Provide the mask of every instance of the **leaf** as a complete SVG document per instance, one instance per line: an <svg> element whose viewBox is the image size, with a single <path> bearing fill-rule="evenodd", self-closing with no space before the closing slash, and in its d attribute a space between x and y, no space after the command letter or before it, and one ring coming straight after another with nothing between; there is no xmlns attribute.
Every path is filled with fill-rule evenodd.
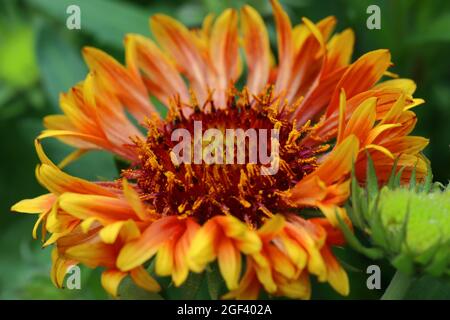
<svg viewBox="0 0 450 320"><path fill-rule="evenodd" d="M412 275L414 272L413 258L408 254L406 253L400 253L399 255L394 258L393 258L391 262L393 266L401 272L407 275Z"/></svg>
<svg viewBox="0 0 450 320"><path fill-rule="evenodd" d="M130 278L131 277L126 277L122 282L119 287L119 293L118 295L120 299L125 300L163 300L163 297L159 294L155 292L150 292L143 289L137 286Z"/></svg>
<svg viewBox="0 0 450 320"><path fill-rule="evenodd" d="M205 299L203 290L205 291L203 287L205 283L205 272L199 274L197 273L191 272L188 277L186 281L179 287L175 287L172 282L163 292L165 299L174 300L172 299L181 300L191 300L201 298Z"/></svg>
<svg viewBox="0 0 450 320"><path fill-rule="evenodd" d="M81 31L86 31L90 33L101 41L118 48L122 48L124 36L129 33L149 34L148 21L150 13L146 11L129 4L122 2L106 0L75 0L60 0L56 1L52 0L27 0L29 4L43 11L66 25L66 19L70 16L66 12L67 7L74 4L79 6L81 14L80 18L81 24ZM70 32L79 32L77 29Z"/></svg>
<svg viewBox="0 0 450 320"><path fill-rule="evenodd" d="M394 183L394 187L397 187L401 185L401 179L403 172L404 171L406 167L402 167L397 173L397 175L396 175Z"/></svg>
<svg viewBox="0 0 450 320"><path fill-rule="evenodd" d="M413 169L411 174L409 187L410 189L411 190L415 191L416 189L416 167L413 168L415 169Z"/></svg>
<svg viewBox="0 0 450 320"><path fill-rule="evenodd" d="M393 189L395 186L395 180L397 167L399 158L397 157L394 162L389 179L387 185L389 189Z"/></svg>
<svg viewBox="0 0 450 320"><path fill-rule="evenodd" d="M369 197L373 199L377 194L378 192L378 181L373 161L368 152L367 153L367 189Z"/></svg>
<svg viewBox="0 0 450 320"><path fill-rule="evenodd" d="M415 257L415 261L420 264L422 265L426 265L429 264L434 257L436 253L440 247L440 243L438 243L433 246L432 246L419 255Z"/></svg>
<svg viewBox="0 0 450 320"><path fill-rule="evenodd" d="M413 278L399 271L397 271L394 276L391 282L383 295L381 299L384 300L399 300L403 299L409 288L414 280Z"/></svg>
<svg viewBox="0 0 450 320"><path fill-rule="evenodd" d="M206 270L206 277L208 288L208 292L212 300L217 300L223 292L225 282L221 276L217 263L214 263L210 265L209 270Z"/></svg>
<svg viewBox="0 0 450 320"><path fill-rule="evenodd" d="M449 279L437 278L430 276L425 276L419 279L418 279L411 284L404 298L414 300L450 300L450 283Z"/></svg>
<svg viewBox="0 0 450 320"><path fill-rule="evenodd" d="M352 167L351 182L351 198L352 210L346 210L349 212L350 218L356 227L360 228L362 231L365 227L365 224L363 220L363 214L361 206L361 203L363 199L362 195L363 191L359 186L356 176L355 172L354 163Z"/></svg>
<svg viewBox="0 0 450 320"><path fill-rule="evenodd" d="M41 21L37 26L38 30L36 45L36 52L38 61L45 90L54 107L58 110L59 100L59 94L67 90L85 77L87 70L81 58L80 51L75 48L61 33L55 30L52 26Z"/></svg>
<svg viewBox="0 0 450 320"><path fill-rule="evenodd" d="M430 274L434 276L439 276L443 274L447 269L450 263L450 253L449 244L450 242L448 242L444 244L440 244L440 246L435 254L431 263L427 268L426 271Z"/></svg>
<svg viewBox="0 0 450 320"><path fill-rule="evenodd" d="M429 193L431 190L433 179L433 175L430 163L428 163L427 166L427 168L428 166L427 171L428 169L426 179L424 183L421 187L421 190L426 193Z"/></svg>
<svg viewBox="0 0 450 320"><path fill-rule="evenodd" d="M406 214L404 215L400 230L394 234L391 241L391 246L397 251L404 250L409 250L407 241L407 237L408 227L411 215L411 205L408 201Z"/></svg>
<svg viewBox="0 0 450 320"><path fill-rule="evenodd" d="M343 233L348 244L351 247L355 250L374 260L383 258L383 252L377 248L368 248L363 246L352 232L348 226L337 213L336 216L338 220L340 228Z"/></svg>
<svg viewBox="0 0 450 320"><path fill-rule="evenodd" d="M383 224L381 214L377 207L376 207L370 217L369 226L370 224L372 242L377 245L386 250L390 250L388 243L385 230Z"/></svg>

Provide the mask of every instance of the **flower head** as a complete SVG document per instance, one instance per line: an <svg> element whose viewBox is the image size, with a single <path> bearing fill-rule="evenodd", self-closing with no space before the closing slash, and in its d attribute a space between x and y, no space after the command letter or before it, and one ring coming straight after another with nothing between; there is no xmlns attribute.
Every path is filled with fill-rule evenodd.
<svg viewBox="0 0 450 320"><path fill-rule="evenodd" d="M201 29L190 30L169 16L157 15L151 18L150 26L157 43L140 35L129 34L125 39L126 59L125 66L98 49L84 48L83 53L90 70L87 78L60 96L63 114L45 117L44 123L47 129L36 139L36 148L41 162L36 171L37 179L50 193L33 199L23 200L12 207L15 211L40 214L33 235L41 223L44 246L54 245L52 279L60 287L67 267L79 263L92 267L104 267L101 284L114 296L122 279L128 274L137 285L154 292L160 286L145 270L145 263L154 258L156 275L171 276L175 286L181 285L191 272L202 272L208 264L216 260L229 292L226 297L257 298L261 288L271 294L304 299L310 296L309 276L314 275L322 282L327 281L340 293L346 295L349 291L348 277L330 248L344 243L337 227L337 214L348 222L342 205L349 196L350 172L354 162L359 181L364 184L367 155L372 157L381 183L386 180L396 158L407 180L415 167L419 181L427 173L426 161L419 152L428 144L425 138L409 136L417 120L411 109L423 101L412 97L416 85L409 79L397 79L379 82L391 64L389 50L373 50L351 63L354 36L350 29L331 36L336 22L332 16L315 23L305 18L295 28L277 1L272 0L277 32L278 63L272 57L268 33L261 17L252 7L245 6L239 12L230 8L215 19L208 15ZM195 136L196 123L202 123L201 135L213 128L224 134L229 129L278 130L276 141L266 136L263 140L271 146L266 151L280 150L269 161L279 169L269 173L268 164L250 162L250 150L245 141L236 147L248 152L243 162L190 163L174 161L175 145L173 134L178 129ZM90 182L64 173L61 167L85 152L101 148L127 161L128 165L113 182ZM57 167L44 152L40 141L51 136L78 149ZM224 158L225 149L207 149L214 141L207 138L202 150L213 150L212 159ZM305 208L319 209L325 217L309 219L302 213ZM157 100L168 108L167 116L162 117L153 103ZM236 84L242 77L244 86ZM238 158L233 150L231 160ZM245 259L246 271L241 270ZM137 126L130 116L142 126Z"/></svg>

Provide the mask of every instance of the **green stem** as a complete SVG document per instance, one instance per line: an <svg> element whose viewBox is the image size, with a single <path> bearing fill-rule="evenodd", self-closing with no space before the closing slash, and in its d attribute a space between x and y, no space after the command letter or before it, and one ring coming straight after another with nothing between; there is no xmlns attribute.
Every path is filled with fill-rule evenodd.
<svg viewBox="0 0 450 320"><path fill-rule="evenodd" d="M394 276L385 292L381 298L381 300L401 300L406 294L409 288L413 281L413 278L398 271L397 271Z"/></svg>

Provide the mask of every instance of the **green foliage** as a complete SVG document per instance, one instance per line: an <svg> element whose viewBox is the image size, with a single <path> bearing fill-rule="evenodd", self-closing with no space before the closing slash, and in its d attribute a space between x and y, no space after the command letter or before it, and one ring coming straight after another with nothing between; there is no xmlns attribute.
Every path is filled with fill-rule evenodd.
<svg viewBox="0 0 450 320"><path fill-rule="evenodd" d="M69 42L67 38L63 36L62 32L54 29L51 25L43 21L38 21L37 26L36 53L41 73L41 78L47 94L56 112L59 112L59 94L68 90L75 84L84 79L87 70L81 58L79 51L74 48L72 43Z"/></svg>
<svg viewBox="0 0 450 320"><path fill-rule="evenodd" d="M124 58L123 37L126 33L135 32L149 36L148 17L155 13L162 12L179 19L191 27L198 27L208 12L220 13L226 7L232 6L237 8L248 2L259 11L268 25L272 48L276 41L269 2L265 0L172 0L166 1L139 0L0 0L0 118L0 128L2 153L0 175L0 191L3 200L0 205L0 298L60 299L69 298L107 298L100 286L99 272L82 268L82 290L76 292L54 288L49 279L50 260L48 250L41 250L39 241L32 241L30 233L35 217L12 215L9 210L11 205L21 199L36 196L45 192L35 180L34 171L37 160L32 142L42 128L41 120L44 115L58 112L58 95L84 77L87 70L82 61L81 47L85 45L95 46L107 51L120 60ZM431 144L426 150L427 156L431 159L436 180L446 182L450 177L450 157L448 121L450 117L450 86L449 1L443 0L426 1L418 0L342 0L338 1L280 0L295 24L304 16L316 21L331 14L339 18L338 31L351 26L356 32L356 45L354 57L376 48L390 48L395 65L392 70L404 77L414 78L418 85L418 92L414 95L426 99L426 105L417 109L419 122L416 133L431 138ZM117 176L112 157L103 153L91 153L67 168L68 172L92 179L101 179ZM370 260L347 251L338 252L353 270L348 269L352 284L351 298L378 298L364 287L364 268ZM370 207L368 201L354 201L366 196L366 191L353 184L352 200L354 226L368 236L369 225L366 215ZM369 31L365 26L366 9L369 4L380 5L382 17L382 29ZM81 30L66 30L66 9L69 4L78 4L81 9ZM442 265L430 263L434 259L439 262L444 252L437 250L421 257L414 256L421 269L433 265L432 272L442 273ZM386 234L375 231L372 235L380 245L361 250L374 259L384 255ZM423 284L410 292L438 293L445 297L445 288L429 281L430 277L414 282ZM45 145L52 159L61 160L71 149L61 144L52 142ZM339 298L328 287L317 284L312 293L318 298ZM212 297L220 296L223 288L211 285L200 287ZM413 196L417 202L433 202L424 196ZM371 220L371 226L385 223L379 217ZM401 265L410 260L409 256L396 262ZM386 201L395 201L395 195L386 195ZM406 243L415 242L409 238L406 230ZM206 277L213 278L217 273L207 273ZM123 285L125 292L127 288L128 279Z"/></svg>
<svg viewBox="0 0 450 320"><path fill-rule="evenodd" d="M38 76L37 66L35 56L33 52L33 30L29 25L20 23L16 23L6 26L0 24L0 32L2 32L2 40L0 43L0 80L11 83L13 87L21 88L28 87L36 81Z"/></svg>
<svg viewBox="0 0 450 320"><path fill-rule="evenodd" d="M140 288L134 284L130 277L126 277L120 285L119 290L118 297L122 300L161 300L164 298L158 293L152 293Z"/></svg>
<svg viewBox="0 0 450 320"><path fill-rule="evenodd" d="M181 286L177 287L175 286L170 277L161 277L155 274L155 258L149 264L147 271L161 284L161 291L157 293L150 293L138 287L127 277L121 284L119 288L119 299L140 299L144 300L173 299L179 300L210 299L214 300L218 299L226 292L225 284L219 272L218 266L215 264L211 264L203 273L195 273L191 272L186 280Z"/></svg>
<svg viewBox="0 0 450 320"><path fill-rule="evenodd" d="M421 255L428 251L433 247L442 245L450 241L450 192L446 191L437 191L429 194L423 193L416 193L405 188L390 190L384 187L381 192L379 203L379 209L383 215L381 216L383 225L391 233L401 232L404 222L407 221L406 231L405 244L414 255Z"/></svg>
<svg viewBox="0 0 450 320"><path fill-rule="evenodd" d="M78 1L64 0L55 1L53 0L28 0L28 3L34 8L41 10L47 14L58 20L65 25L67 17L66 10L68 6L75 4L81 8L82 22L82 29L97 37L99 41L118 47L123 47L123 39L126 33L138 33L148 35L148 20L150 12L146 12L124 2L101 0L92 1L90 0L76 0Z"/></svg>
<svg viewBox="0 0 450 320"><path fill-rule="evenodd" d="M397 172L395 165L387 185L379 188L375 170L369 156L367 172L367 181L365 186L361 188L353 173L352 180L352 190L351 205L346 206L353 225L363 232L363 239L357 237L341 219L339 223L349 246L364 255L374 260L387 258L398 271L384 297L386 299L403 296L412 283L410 277L422 278L426 276L441 277L446 283L450 274L450 192L449 188L443 189L439 183L431 184L432 179L431 168L425 182L417 185L415 170L412 172L409 185L405 186L400 185L402 169ZM363 246L362 241L369 242L371 246ZM447 285L446 290L450 289Z"/></svg>
<svg viewBox="0 0 450 320"><path fill-rule="evenodd" d="M446 32L442 32L442 30L450 30L450 13L446 13L440 16L427 26L425 30L417 35L411 38L409 41L414 44L428 44L438 42L450 42L450 33Z"/></svg>
<svg viewBox="0 0 450 320"><path fill-rule="evenodd" d="M365 187L360 187L353 174L352 181L352 191L351 206L348 207L349 215L355 226L363 231L370 240L372 247L364 247L345 224L341 221L341 226L350 246L361 253L373 259L389 258L392 264L398 269L407 274L428 274L436 276L450 275L450 190L443 190L436 184L432 189L431 180L431 171L424 184L416 185L415 170L411 176L410 186L400 186L401 169L397 175L394 169L388 184L379 190L376 176L371 159L368 163L367 182Z"/></svg>

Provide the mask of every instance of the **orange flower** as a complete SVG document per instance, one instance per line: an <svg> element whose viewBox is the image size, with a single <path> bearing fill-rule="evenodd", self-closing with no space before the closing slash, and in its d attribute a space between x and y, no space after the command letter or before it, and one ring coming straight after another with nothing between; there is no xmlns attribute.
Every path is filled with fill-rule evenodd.
<svg viewBox="0 0 450 320"><path fill-rule="evenodd" d="M310 297L310 274L327 283L344 296L350 291L347 275L332 253L331 247L344 244L337 225L336 213L349 223L343 204L349 196L350 172L354 162L358 180L364 184L367 153L373 159L380 183L385 182L396 159L407 180L415 167L417 180L423 179L427 171L426 160L420 153L428 142L425 138L409 136L417 120L411 109L424 101L412 97L416 85L411 80L397 79L379 82L391 64L389 50L373 50L351 63L354 35L350 29L332 36L336 20L330 16L316 23L305 18L295 27L277 1L272 2L277 33L278 63L274 63L267 30L260 15L251 7L245 6L239 11L228 9L216 19L208 15L200 30L190 30L168 16L158 14L150 19L150 26L157 43L140 35L130 34L125 37L126 61L125 66L99 49L85 48L83 53L90 70L86 78L60 97L63 114L44 118L46 128L36 140L36 147L41 163L36 170L37 179L50 192L37 198L24 200L13 206L12 211L39 214L33 237L41 224L44 246L53 246L52 278L57 287L62 285L67 268L79 263L92 267L103 267L102 284L109 293L116 296L121 279L129 275L137 285L151 291L160 290L159 285L143 268L149 260L155 259L155 273L160 276L171 276L175 286L181 285L191 272L201 272L216 259L229 293L226 298L257 298L261 288L270 294L304 299ZM195 121L200 121L204 129L277 129L279 153L270 161L278 164L279 170L272 176L262 164L191 164L174 162L172 134L178 128L193 134ZM108 182L91 182L65 174L61 168L92 149L103 149L129 162L129 167L121 172L117 180ZM52 136L76 148L58 167L44 153L41 141ZM317 208L326 218L308 219L301 216L303 208ZM162 118L153 103L157 100L168 108L167 116ZM246 86L237 90L236 85L246 64ZM130 115L147 130L146 136L130 119ZM247 269L241 276L243 259Z"/></svg>
<svg viewBox="0 0 450 320"><path fill-rule="evenodd" d="M347 275L329 249L331 245L342 245L344 240L339 230L334 228L326 219L318 218L307 220L295 215L289 214L285 216L277 215L270 219L257 231L262 243L261 250L248 256L247 263L247 269L239 287L227 294L225 298L256 299L262 286L267 293L299 299L310 299L311 291L308 274L315 274L320 282L328 281L332 287L342 295L347 295L349 291L349 285Z"/></svg>

